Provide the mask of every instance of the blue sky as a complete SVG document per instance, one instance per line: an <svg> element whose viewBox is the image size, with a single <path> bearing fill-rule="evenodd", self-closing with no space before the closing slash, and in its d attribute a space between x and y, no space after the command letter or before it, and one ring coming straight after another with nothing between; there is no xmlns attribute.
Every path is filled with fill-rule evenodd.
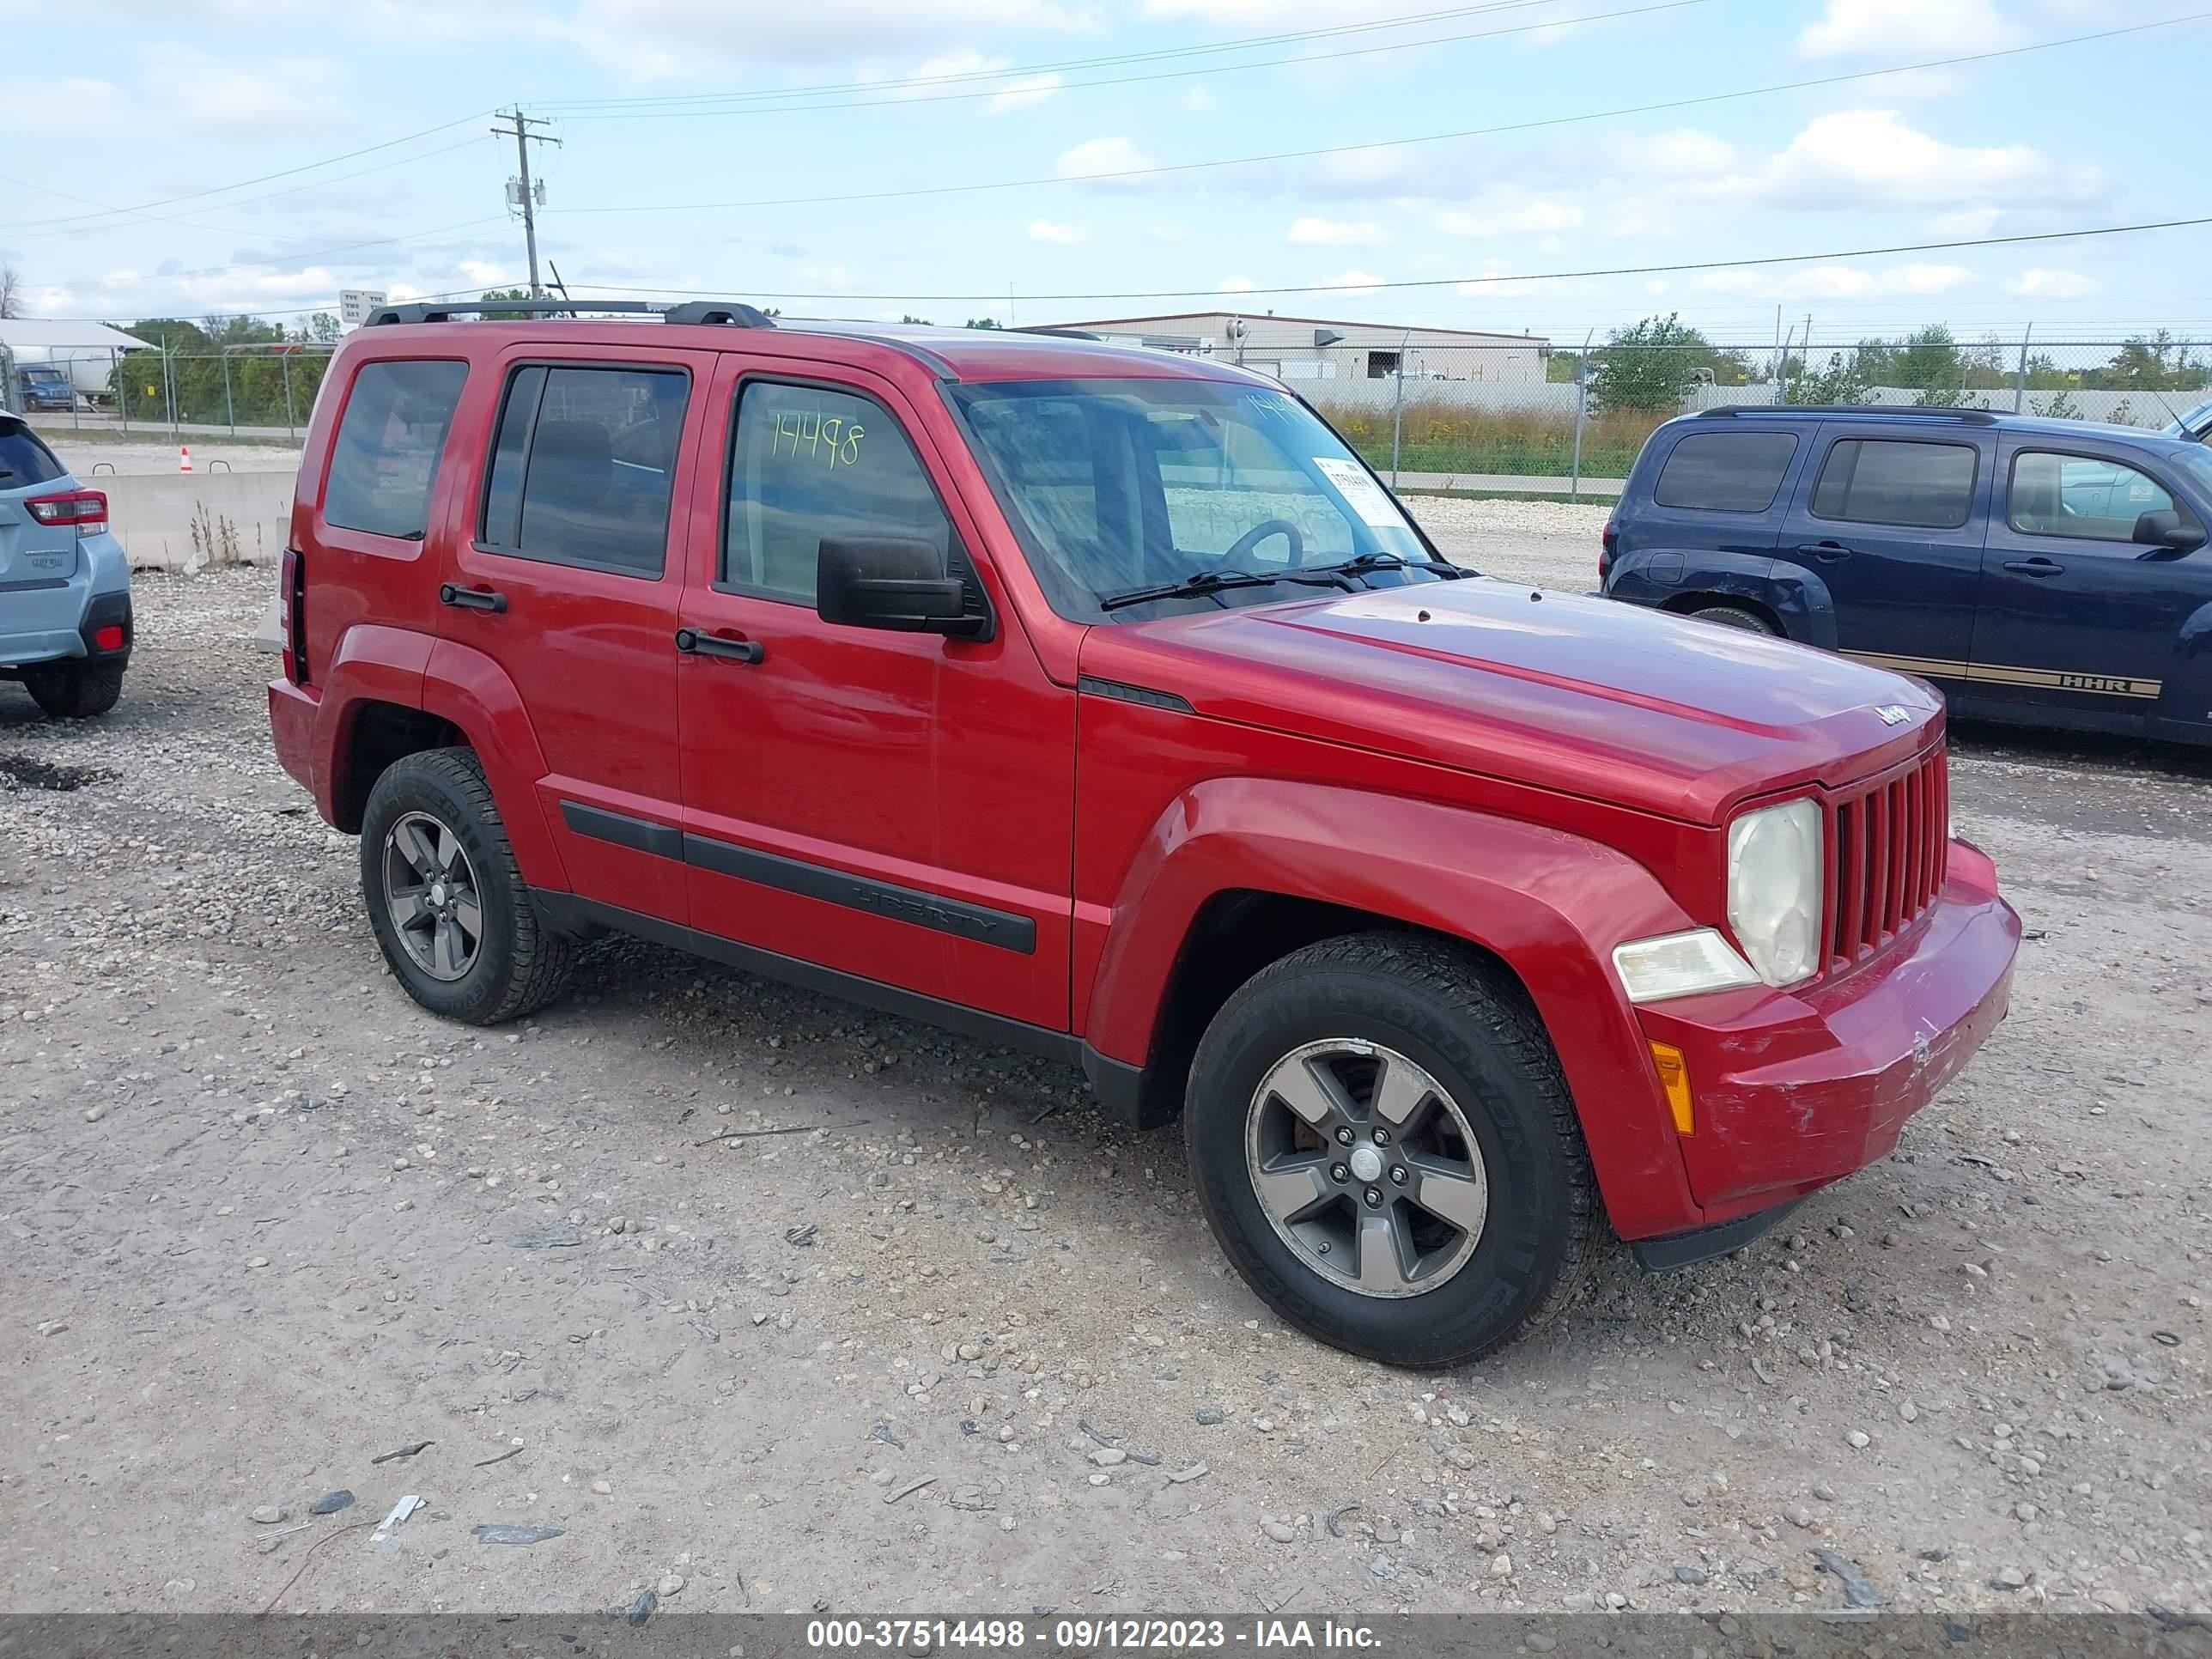
<svg viewBox="0 0 2212 1659"><path fill-rule="evenodd" d="M514 147L488 134L492 106L518 100L562 142L535 152L549 192L540 247L574 289L702 289L829 315L1051 320L1212 307L1224 293L1328 285L1225 301L1253 310L1580 336L1673 309L1719 338L1767 340L1777 306L1827 339L1946 321L1966 337L2033 320L2039 338L2100 338L2150 325L2212 333L2211 230L1749 268L1727 260L2175 218L2212 212L2194 114L2212 65L2212 21L1901 75L1863 72L2047 42L2206 10L2209 0L78 0L68 9L0 0L12 67L0 123L0 261L17 266L33 314L106 317L330 308L341 285L435 294L522 280L522 232L502 203ZM1707 271L1521 282L1532 273L1721 261ZM1627 115L1602 112L1847 75L1863 78ZM1522 131L1385 147L1376 141L1518 125ZM1290 151L1328 152L1227 167L1188 165ZM1167 290L1176 298L1072 297Z"/></svg>

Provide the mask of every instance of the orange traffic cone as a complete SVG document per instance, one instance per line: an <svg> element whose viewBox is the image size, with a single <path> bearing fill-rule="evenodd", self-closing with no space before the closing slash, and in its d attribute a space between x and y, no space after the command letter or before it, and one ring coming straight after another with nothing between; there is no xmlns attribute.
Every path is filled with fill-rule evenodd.
<svg viewBox="0 0 2212 1659"><path fill-rule="evenodd" d="M179 446L179 464L178 471L181 473L191 473L194 470L190 459L188 446Z"/></svg>

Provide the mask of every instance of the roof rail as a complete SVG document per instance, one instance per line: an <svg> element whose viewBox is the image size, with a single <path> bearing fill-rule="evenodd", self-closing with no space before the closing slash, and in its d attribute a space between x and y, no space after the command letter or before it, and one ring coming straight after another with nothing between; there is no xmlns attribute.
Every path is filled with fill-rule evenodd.
<svg viewBox="0 0 2212 1659"><path fill-rule="evenodd" d="M450 321L464 313L509 313L532 316L580 316L586 313L658 317L670 323L723 325L747 327L775 327L774 319L750 305L735 301L693 301L674 306L644 301L580 301L539 299L488 299L468 301L422 302L378 307L366 318L366 325Z"/></svg>
<svg viewBox="0 0 2212 1659"><path fill-rule="evenodd" d="M1042 325L1034 326L1012 327L1004 331L1100 343L1105 337L1095 332L1078 328Z"/></svg>
<svg viewBox="0 0 2212 1659"><path fill-rule="evenodd" d="M1854 416L1886 419L1946 421L1978 425L1996 425L1999 416L1992 411L1978 409L1862 404L1829 405L1745 404L1710 408L1698 412L1698 418L1731 418L1741 415Z"/></svg>

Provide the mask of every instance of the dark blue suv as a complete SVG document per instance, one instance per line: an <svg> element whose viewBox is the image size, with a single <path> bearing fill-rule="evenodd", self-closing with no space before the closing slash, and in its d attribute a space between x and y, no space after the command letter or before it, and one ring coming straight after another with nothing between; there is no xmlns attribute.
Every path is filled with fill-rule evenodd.
<svg viewBox="0 0 2212 1659"><path fill-rule="evenodd" d="M1783 406L1711 410L1664 423L1644 447L1604 537L1601 586L1607 597L1815 645L1935 681L1961 715L2212 744L2212 449L2144 429L1972 410Z"/></svg>

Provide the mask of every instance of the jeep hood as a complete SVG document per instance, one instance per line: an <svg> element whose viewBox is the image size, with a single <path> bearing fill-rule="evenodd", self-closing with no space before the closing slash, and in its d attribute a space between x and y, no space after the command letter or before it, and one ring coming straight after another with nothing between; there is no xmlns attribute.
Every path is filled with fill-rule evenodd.
<svg viewBox="0 0 2212 1659"><path fill-rule="evenodd" d="M1081 647L1082 673L1182 696L1200 714L1527 783L1700 823L1717 824L1744 797L1810 781L1838 785L1867 775L1924 747L1943 712L1941 696L1923 683L1804 646L1627 605L1479 577L1092 628Z"/></svg>

